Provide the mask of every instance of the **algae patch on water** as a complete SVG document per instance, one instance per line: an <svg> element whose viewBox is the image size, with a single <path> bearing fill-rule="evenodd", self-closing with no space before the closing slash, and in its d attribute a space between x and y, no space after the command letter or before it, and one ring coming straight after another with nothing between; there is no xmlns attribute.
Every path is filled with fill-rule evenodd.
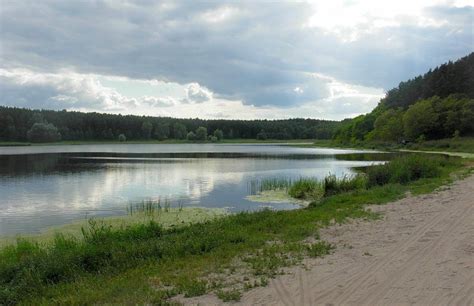
<svg viewBox="0 0 474 306"><path fill-rule="evenodd" d="M119 216L85 218L68 224L57 226L48 227L40 233L36 234L28 234L4 237L0 237L0 246L14 243L19 238L40 242L46 242L50 241L59 233L68 236L73 236L78 238L82 238L82 228L86 228L90 226L90 221L92 220L113 228L118 228L125 227L137 224L143 224L152 221L157 222L165 228L169 228L207 221L222 217L230 213L225 209L215 208L211 209L198 207L187 207L183 208L173 208L157 210L152 213L138 212L131 214Z"/></svg>
<svg viewBox="0 0 474 306"><path fill-rule="evenodd" d="M247 200L255 202L264 203L287 203L296 204L301 206L305 206L309 205L310 201L308 201L292 198L294 197L289 196L286 190L278 189L280 190L268 190L262 191L254 195L250 195L246 197Z"/></svg>

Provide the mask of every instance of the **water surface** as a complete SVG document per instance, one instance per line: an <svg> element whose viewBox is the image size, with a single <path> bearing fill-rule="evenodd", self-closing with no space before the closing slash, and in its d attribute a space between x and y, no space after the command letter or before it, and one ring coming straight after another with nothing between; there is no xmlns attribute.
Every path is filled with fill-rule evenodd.
<svg viewBox="0 0 474 306"><path fill-rule="evenodd" d="M49 226L63 224L79 219L94 216L107 216L125 214L127 205L145 200L166 200L176 206L196 206L212 208L227 208L232 211L249 211L270 207L274 209L293 209L298 207L291 203L255 203L245 199L249 192L249 182L265 178L285 177L294 179L300 177L323 177L329 173L340 175L353 173L352 167L368 166L375 160L384 160L384 155L365 151L322 148L300 148L277 145L194 144L112 144L108 145L69 145L14 147L0 147L0 235L37 232Z"/></svg>

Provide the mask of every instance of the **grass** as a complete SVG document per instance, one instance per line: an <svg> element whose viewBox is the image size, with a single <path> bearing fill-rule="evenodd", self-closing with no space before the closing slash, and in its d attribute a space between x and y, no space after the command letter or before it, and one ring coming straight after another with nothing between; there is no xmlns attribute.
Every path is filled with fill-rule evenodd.
<svg viewBox="0 0 474 306"><path fill-rule="evenodd" d="M458 138L451 138L425 141L421 143L414 143L407 145L407 149L415 150L434 151L462 152L470 153L474 153L474 137L460 137Z"/></svg>
<svg viewBox="0 0 474 306"><path fill-rule="evenodd" d="M288 194L293 197L299 199L307 199L318 200L324 196L324 188L323 184L316 179L310 178L301 178L294 182L288 190Z"/></svg>
<svg viewBox="0 0 474 306"><path fill-rule="evenodd" d="M418 180L422 178L432 178L441 175L442 167L446 167L453 161L446 156L430 156L430 157L414 154L403 155L386 164L373 166L367 169L367 181L368 187L393 183L407 184L409 182Z"/></svg>
<svg viewBox="0 0 474 306"><path fill-rule="evenodd" d="M299 145L297 146L310 147L325 147L354 148L388 150L404 150L427 151L442 153L444 152L459 153L469 153L474 154L474 137L460 137L456 138L450 138L424 141L419 143L413 142L405 145L392 142L369 142L361 141L354 143L341 143L330 140L315 140L312 145ZM472 155L468 156L472 158Z"/></svg>
<svg viewBox="0 0 474 306"><path fill-rule="evenodd" d="M283 267L299 263L304 256L321 256L331 251L332 246L318 239L318 229L336 222L341 224L351 218L378 219L378 215L364 209L366 204L381 204L401 198L408 192L417 193L430 191L452 180L450 173L463 167L459 159L450 159L449 162L437 163L439 170L437 177L425 177L402 184L394 182L369 188L360 188L326 197L304 209L289 211L274 211L266 210L254 213L241 213L183 227L165 228L155 221L116 228L94 221L83 228L82 239L58 234L51 243L40 243L23 240L0 250L0 304L95 304L99 303L156 304L170 303L169 298L178 294L193 296L213 291L223 299L237 299L237 292L245 290L244 286L236 288L236 284L231 285L232 291L223 284L224 280L212 281L212 275L217 274L230 278L231 272L242 268L256 279L266 279L281 273ZM312 243L305 242L308 237L315 237L317 241Z"/></svg>
<svg viewBox="0 0 474 306"><path fill-rule="evenodd" d="M281 190L288 190L292 184L292 180L288 178L267 178L260 180L254 179L256 180L251 180L248 184L248 191L250 195L255 195L266 191Z"/></svg>
<svg viewBox="0 0 474 306"><path fill-rule="evenodd" d="M157 207L159 202L155 201L151 203L147 201L128 206L128 215L106 217L93 219L115 229L119 229L140 224L145 224L152 220L159 223L165 229L192 224L195 223L208 221L225 216L229 213L224 209L212 209L196 207L173 208L166 208L166 204L161 208ZM72 236L78 238L82 237L82 229L89 227L90 218L80 220L64 225L50 227L37 234L32 234L20 236L9 236L0 238L0 247L10 244L16 243L17 239L21 237L29 241L37 242L43 244L52 242L57 234L60 233L66 236ZM155 208L148 208L151 204Z"/></svg>

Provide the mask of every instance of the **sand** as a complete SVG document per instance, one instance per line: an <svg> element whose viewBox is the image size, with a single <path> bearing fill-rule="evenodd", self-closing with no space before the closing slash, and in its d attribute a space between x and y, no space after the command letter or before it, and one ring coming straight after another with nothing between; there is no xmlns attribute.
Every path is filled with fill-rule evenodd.
<svg viewBox="0 0 474 306"><path fill-rule="evenodd" d="M368 209L381 212L384 216L378 221L356 221L346 224L333 226L322 231L321 238L336 245L336 249L331 255L316 259L304 259L304 265L287 269L288 273L270 281L268 286L256 288L243 294L240 302L233 304L250 305L405 305L409 304L426 305L474 305L474 175L432 194L406 198L386 205L372 206ZM212 295L207 295L187 301L192 304L208 305L225 304Z"/></svg>

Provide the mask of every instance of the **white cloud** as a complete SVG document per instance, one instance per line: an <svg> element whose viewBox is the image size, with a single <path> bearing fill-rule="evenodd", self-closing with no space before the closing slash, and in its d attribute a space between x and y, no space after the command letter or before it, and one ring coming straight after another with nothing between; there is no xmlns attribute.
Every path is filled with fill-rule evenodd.
<svg viewBox="0 0 474 306"><path fill-rule="evenodd" d="M392 27L399 27L409 25L420 27L431 27L438 28L448 24L448 19L430 15L427 9L433 7L454 5L459 7L461 3L468 5L467 1L456 3L444 0L419 0L415 1L409 0L387 1L368 0L362 1L330 0L332 1L309 1L312 7L314 12L304 25L304 27L324 29L325 33L334 35L345 42L352 42L357 40L366 35Z"/></svg>
<svg viewBox="0 0 474 306"><path fill-rule="evenodd" d="M263 106L249 105L240 100L231 100L214 97L212 92L195 82L181 85L175 83L171 84L154 80L139 80L114 76L108 76L76 73L71 71L65 71L58 73L44 73L27 70L15 70L0 69L0 87L4 87L0 94L0 98L11 106L25 106L88 111L102 111L114 113L128 113L140 115L168 116L185 118L196 117L211 119L258 119L269 118L273 119L297 117L314 118L337 119L370 111L376 104L383 94L383 90L348 84L325 75L317 74L312 75L319 85L325 87L328 95L323 98L284 108L267 105ZM141 91L150 92L158 87L158 92L169 94L153 95L133 96L134 91L124 90L129 87L137 86L139 83ZM37 93L33 99L27 94L35 87L43 89ZM293 88L294 94L306 94L302 87ZM102 85L108 80L114 80L107 86ZM169 91L169 85L178 90ZM38 104L30 105L33 100ZM115 84L117 88L110 86Z"/></svg>
<svg viewBox="0 0 474 306"><path fill-rule="evenodd" d="M441 63L458 58L472 52L472 1L461 0L407 1L354 1L260 2L256 1L224 2L165 1L158 4L145 1L46 1L7 1L2 3L0 39L2 43L0 84L2 104L44 108L89 110L188 117L273 118L293 116L327 118L337 118L369 111L383 93L402 81L423 73Z"/></svg>
<svg viewBox="0 0 474 306"><path fill-rule="evenodd" d="M213 93L206 88L201 86L197 83L191 83L186 86L185 91L185 97L182 102L191 103L200 103L209 101L213 99Z"/></svg>

